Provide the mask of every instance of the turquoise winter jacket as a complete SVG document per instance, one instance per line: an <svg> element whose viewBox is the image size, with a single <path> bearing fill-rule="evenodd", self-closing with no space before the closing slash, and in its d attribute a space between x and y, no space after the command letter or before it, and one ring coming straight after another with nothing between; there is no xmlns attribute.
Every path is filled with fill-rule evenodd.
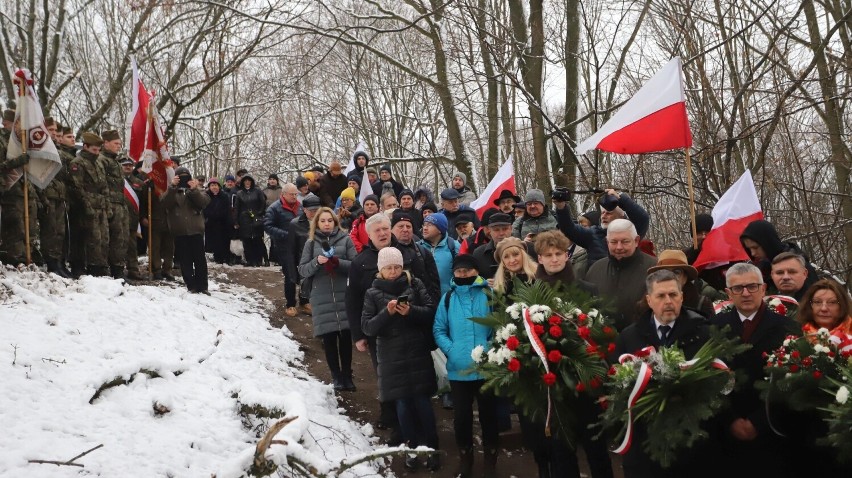
<svg viewBox="0 0 852 478"><path fill-rule="evenodd" d="M460 246L459 242L448 235L444 233L444 237L434 246L423 238L417 242L431 252L435 260L439 276L442 295L450 290L452 278L453 278L452 265L454 257L459 254Z"/></svg>
<svg viewBox="0 0 852 478"><path fill-rule="evenodd" d="M466 373L472 370L473 360L470 353L478 345L482 345L486 351L493 332L492 328L468 319L472 317L485 317L490 313L491 309L487 292L489 288L486 280L479 276L472 285L459 286L452 280L449 307L447 307L445 293L438 305L433 327L433 334L437 345L447 357L448 380L469 381L484 379L479 373Z"/></svg>

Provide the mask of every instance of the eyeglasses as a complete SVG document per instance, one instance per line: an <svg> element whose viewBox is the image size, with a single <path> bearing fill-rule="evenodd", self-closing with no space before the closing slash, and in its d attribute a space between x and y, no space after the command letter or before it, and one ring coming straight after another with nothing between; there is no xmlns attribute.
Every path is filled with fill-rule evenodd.
<svg viewBox="0 0 852 478"><path fill-rule="evenodd" d="M750 283L752 284L738 285L732 286L727 289L731 292L736 295L742 294L744 290L748 290L748 292L752 293L756 292L764 284L760 283Z"/></svg>
<svg viewBox="0 0 852 478"><path fill-rule="evenodd" d="M822 306L833 307L838 306L840 302L837 300L814 301L813 301L814 300L810 301L811 306L815 308L821 308Z"/></svg>

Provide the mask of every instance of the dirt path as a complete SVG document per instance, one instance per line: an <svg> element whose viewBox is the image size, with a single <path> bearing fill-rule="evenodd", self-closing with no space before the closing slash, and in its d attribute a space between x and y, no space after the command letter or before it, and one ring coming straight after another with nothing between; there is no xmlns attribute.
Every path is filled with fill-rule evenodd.
<svg viewBox="0 0 852 478"><path fill-rule="evenodd" d="M283 282L280 270L273 268L224 268L211 266L211 276L224 271L231 280L244 286L257 290L273 304L269 314L271 324L276 327L288 326L306 355L304 361L310 373L327 383L332 379L326 365L321 341L312 337L311 316L301 314L292 318L284 314ZM374 424L378 416L377 383L368 354L354 350L353 370L357 391L338 393L341 405L352 419L360 423ZM533 478L537 477L536 466L531 454L523 448L517 416L513 415L513 429L501 434L501 448L498 462L499 478ZM453 422L452 411L443 409L438 399L433 399L438 427L440 447L445 453L440 471L432 473L422 469L414 472L407 471L402 465L402 460L396 458L391 468L397 476L430 476L436 478L452 478L456 465L457 450L453 434ZM482 454L481 448L477 447L473 476L481 477ZM389 435L389 431L375 430L376 435L385 441ZM589 477L588 471L584 468L581 476ZM478 429L474 432L478 440Z"/></svg>

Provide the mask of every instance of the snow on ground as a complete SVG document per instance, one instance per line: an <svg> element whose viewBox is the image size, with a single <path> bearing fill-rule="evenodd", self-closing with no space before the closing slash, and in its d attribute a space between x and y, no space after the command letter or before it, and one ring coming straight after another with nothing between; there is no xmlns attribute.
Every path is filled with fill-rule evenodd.
<svg viewBox="0 0 852 478"><path fill-rule="evenodd" d="M0 270L0 458L0 477L59 477L89 475L108 477L238 477L250 466L258 438L274 420L240 416L240 405L274 407L298 418L275 436L288 445L272 445L266 456L281 464L289 454L326 471L348 456L350 460L372 451L376 440L369 425L360 426L344 416L329 386L308 375L301 362L303 356L288 330L271 328L264 314L265 301L254 292L240 286L211 282L212 297L193 294L175 286L129 286L118 280L85 276L76 282L30 270L22 271ZM67 460L101 443L105 446L77 460L86 468L31 463L27 460ZM383 476L380 460L359 465L340 476ZM118 377L128 381L103 392L90 403L100 386ZM160 416L153 411L155 402L171 410ZM160 375L156 379L142 370Z"/></svg>

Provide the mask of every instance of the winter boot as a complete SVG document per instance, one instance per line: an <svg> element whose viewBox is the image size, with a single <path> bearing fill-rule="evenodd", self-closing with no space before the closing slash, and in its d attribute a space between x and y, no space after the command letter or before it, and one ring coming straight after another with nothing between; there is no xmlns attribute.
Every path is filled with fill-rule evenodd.
<svg viewBox="0 0 852 478"><path fill-rule="evenodd" d="M441 464L440 455L437 451L429 456L426 461L426 466L430 471L435 472L441 469ZM493 478L493 474L492 477Z"/></svg>
<svg viewBox="0 0 852 478"><path fill-rule="evenodd" d="M333 383L333 387L336 392L345 390L344 384L342 380L342 376L341 372L336 372L332 372Z"/></svg>
<svg viewBox="0 0 852 478"><path fill-rule="evenodd" d="M353 381L352 376L352 371L348 372L342 372L340 376L344 391L356 391L357 389Z"/></svg>
<svg viewBox="0 0 852 478"><path fill-rule="evenodd" d="M129 270L127 274L127 279L137 281L142 281L147 279L147 277L137 270Z"/></svg>
<svg viewBox="0 0 852 478"><path fill-rule="evenodd" d="M61 267L59 261L54 259L48 259L44 262L46 262L48 272L50 272L64 278L71 278L71 274L67 274L63 267Z"/></svg>
<svg viewBox="0 0 852 478"><path fill-rule="evenodd" d="M459 450L459 462L458 469L455 475L464 478L472 478L473 458L473 451L472 447L470 448L463 448Z"/></svg>
<svg viewBox="0 0 852 478"><path fill-rule="evenodd" d="M124 279L125 277L124 271L124 267L122 266L110 266L110 272L112 277L116 279Z"/></svg>
<svg viewBox="0 0 852 478"><path fill-rule="evenodd" d="M407 455L404 464L405 468L411 471L417 470L420 466L420 462L417 455Z"/></svg>
<svg viewBox="0 0 852 478"><path fill-rule="evenodd" d="M76 263L72 263L71 266L71 274L74 279L78 279L80 277L85 274L85 269L82 264Z"/></svg>
<svg viewBox="0 0 852 478"><path fill-rule="evenodd" d="M66 277L70 278L74 278L74 276L70 270L67 267L64 261L65 260L62 260L58 261L59 268L62 270Z"/></svg>
<svg viewBox="0 0 852 478"><path fill-rule="evenodd" d="M493 478L497 475L496 468L497 461L498 455L498 449L486 447L484 453L484 457L483 478Z"/></svg>

